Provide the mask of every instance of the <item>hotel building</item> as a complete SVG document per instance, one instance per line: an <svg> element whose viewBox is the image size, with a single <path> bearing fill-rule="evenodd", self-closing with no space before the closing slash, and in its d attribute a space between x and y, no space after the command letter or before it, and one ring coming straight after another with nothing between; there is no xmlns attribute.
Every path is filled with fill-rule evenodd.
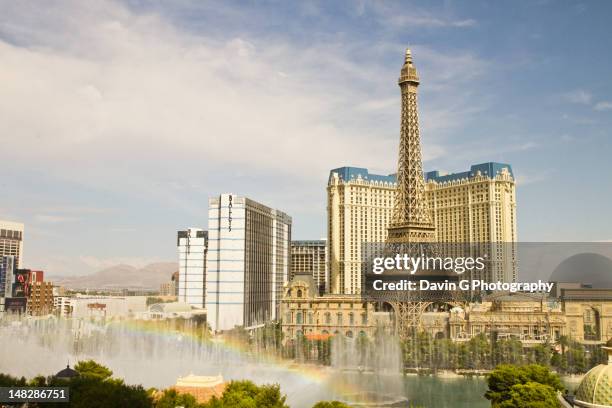
<svg viewBox="0 0 612 408"><path fill-rule="evenodd" d="M22 223L0 220L0 256L15 256L15 268L19 268L22 264L23 242L24 225Z"/></svg>
<svg viewBox="0 0 612 408"><path fill-rule="evenodd" d="M326 247L326 239L319 240L300 240L291 242L291 266L290 281L298 273L306 272L311 274L320 294L329 292L329 278L327 266Z"/></svg>
<svg viewBox="0 0 612 408"><path fill-rule="evenodd" d="M490 281L516 282L517 275L516 243L517 239L516 218L516 199L515 182L511 166L507 164L490 162L471 166L469 171L445 175L437 171L425 172L426 196L436 229L436 238L438 242L460 243L469 243L474 245L471 250L479 253L470 255L484 256L487 260L485 269L478 275L472 275L470 279L482 279ZM464 250L455 246L459 250Z"/></svg>
<svg viewBox="0 0 612 408"><path fill-rule="evenodd" d="M190 228L184 231L178 231L177 238L177 243L179 258L179 274L178 301L183 302L196 307L205 308L205 291L206 269L206 262L208 247L208 232L201 229L194 228Z"/></svg>
<svg viewBox="0 0 612 408"><path fill-rule="evenodd" d="M253 328L278 317L283 285L287 282L290 270L291 217L281 211L270 208L246 197L232 194L223 194L209 200L209 252L207 260L206 287L206 299L207 319L214 331L228 330L238 326Z"/></svg>
<svg viewBox="0 0 612 408"><path fill-rule="evenodd" d="M490 260L482 276L472 276L473 279L516 281L516 206L515 183L511 165L491 162L471 166L469 171L445 175L437 171L425 172L426 196L436 231L436 241L441 242L480 244L479 253L486 253ZM338 294L359 294L361 289L362 263L362 245L369 243L381 243L387 241L387 230L392 216L397 185L395 175L378 175L369 173L365 168L343 167L331 170L328 185L328 258L331 292Z"/></svg>
<svg viewBox="0 0 612 408"><path fill-rule="evenodd" d="M54 311L53 283L47 281L40 280L36 281L32 281L30 288L29 296L27 300L27 314L34 316L40 316L50 314Z"/></svg>
<svg viewBox="0 0 612 408"><path fill-rule="evenodd" d="M327 205L328 221L328 256L331 293L338 294L355 294L360 293L361 287L362 265L362 244L384 242L387 237L387 228L392 217L396 187L396 179L394 175L385 176L370 174L366 168L346 167L331 170L327 187L328 199Z"/></svg>
<svg viewBox="0 0 612 408"><path fill-rule="evenodd" d="M12 297L12 288L14 276L15 266L15 256L0 256L0 313L5 312L5 306L6 298Z"/></svg>

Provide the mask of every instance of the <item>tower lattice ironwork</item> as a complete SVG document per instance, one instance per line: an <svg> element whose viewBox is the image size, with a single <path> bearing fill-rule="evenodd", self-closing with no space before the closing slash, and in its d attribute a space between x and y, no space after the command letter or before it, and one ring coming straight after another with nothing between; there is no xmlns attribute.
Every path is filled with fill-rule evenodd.
<svg viewBox="0 0 612 408"><path fill-rule="evenodd" d="M412 61L411 51L407 48L404 62L398 82L401 89L401 122L397 181L398 185L391 225L388 230L389 236L388 243L422 243L435 241L435 229L429 211L425 197L425 184L423 174L422 158L417 105L417 90L419 83L418 73Z"/></svg>
<svg viewBox="0 0 612 408"><path fill-rule="evenodd" d="M418 116L417 98L419 82L419 76L412 60L411 50L407 49L404 62L398 82L401 90L401 123L396 196L392 220L388 229L388 239L384 249L387 254L409 253L415 256L435 256L438 252L435 230L426 199ZM390 294L386 301L393 309L397 334L403 339L420 328L422 314L432 303L443 299L449 303L456 304L446 293L425 293L419 291L415 292ZM430 271L425 273L429 278L436 274ZM417 272L415 279L423 276Z"/></svg>

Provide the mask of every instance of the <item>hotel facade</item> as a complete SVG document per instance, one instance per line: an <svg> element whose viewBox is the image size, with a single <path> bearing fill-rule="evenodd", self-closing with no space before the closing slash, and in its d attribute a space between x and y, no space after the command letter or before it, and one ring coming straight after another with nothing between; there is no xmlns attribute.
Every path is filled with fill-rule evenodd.
<svg viewBox="0 0 612 408"><path fill-rule="evenodd" d="M436 231L436 240L440 242L477 244L479 253L488 255L490 260L482 276L472 276L473 279L511 282L516 281L516 203L515 182L511 166L507 164L490 162L471 166L469 171L445 175L437 171L425 172L425 189L427 202ZM367 244L386 242L388 236L387 229L392 219L397 185L395 175L372 175L366 168L343 167L331 170L327 188L328 240L328 260L331 292L337 294L359 294L361 290L361 279L364 267L362 251Z"/></svg>
<svg viewBox="0 0 612 408"><path fill-rule="evenodd" d="M20 268L22 264L23 248L23 244L24 224L10 221L0 220L0 257L5 256L14 256L15 268Z"/></svg>
<svg viewBox="0 0 612 408"><path fill-rule="evenodd" d="M246 197L232 194L223 194L209 200L209 245L206 276L206 299L207 319L213 331L228 330L238 326L254 328L278 317L283 287L289 279L292 218L281 211L270 208Z"/></svg>
<svg viewBox="0 0 612 408"><path fill-rule="evenodd" d="M183 302L196 307L205 308L205 290L206 262L208 250L208 232L197 228L190 228L183 231L179 231L177 235L177 243L179 258L178 301Z"/></svg>
<svg viewBox="0 0 612 408"><path fill-rule="evenodd" d="M311 274L320 294L329 292L329 282L328 265L326 251L327 244L325 239L319 240L300 240L291 242L291 266L290 281L298 273L306 272Z"/></svg>

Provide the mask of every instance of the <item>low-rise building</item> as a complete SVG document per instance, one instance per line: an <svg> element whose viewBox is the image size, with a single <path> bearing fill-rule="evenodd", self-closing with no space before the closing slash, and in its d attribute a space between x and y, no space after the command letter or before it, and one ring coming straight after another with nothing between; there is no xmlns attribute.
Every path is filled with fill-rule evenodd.
<svg viewBox="0 0 612 408"><path fill-rule="evenodd" d="M176 384L173 388L180 394L190 394L196 399L198 403L206 403L214 396L220 399L227 385L224 381L222 375L212 376L199 376L191 374L187 376L178 378Z"/></svg>
<svg viewBox="0 0 612 408"><path fill-rule="evenodd" d="M56 297L54 303L57 314L62 317L87 318L101 319L124 318L138 317L147 312L146 296L127 296L123 297L117 296L94 296L78 294L74 297Z"/></svg>
<svg viewBox="0 0 612 408"><path fill-rule="evenodd" d="M429 333L433 338L448 338L457 342L467 341L482 334L500 339L518 339L526 346L556 342L563 336L586 345L603 344L612 338L612 289L597 289L569 285L561 291L563 295L558 297L541 294L513 293L498 293L486 296L480 303L448 303L428 302L420 313L418 330ZM312 277L306 274L298 275L286 286L282 306L282 327L285 341L295 339L303 334L306 338L317 339L340 334L349 337L361 334L372 336L379 325L386 326L389 331L395 331L393 309L389 304L378 307L372 302L364 302L360 296L350 295L318 295ZM390 312L380 312L376 310L387 310Z"/></svg>
<svg viewBox="0 0 612 408"><path fill-rule="evenodd" d="M470 304L465 307L456 307L450 310L448 318L449 337L453 340L460 341L466 341L482 333L488 335L495 334L498 339L513 338L520 340L525 345L557 341L560 337L566 333L566 318L560 305L553 303L549 303L547 297L540 295L517 293L502 293L487 297L483 302Z"/></svg>
<svg viewBox="0 0 612 408"><path fill-rule="evenodd" d="M383 312L376 312L373 303L363 302L360 296L352 295L330 294L319 295L318 287L310 273L299 273L285 286L281 309L282 329L285 341L289 341L303 335L308 339L314 340L340 334L347 337L355 337L361 335L372 336L377 326L381 325L388 326L390 314Z"/></svg>

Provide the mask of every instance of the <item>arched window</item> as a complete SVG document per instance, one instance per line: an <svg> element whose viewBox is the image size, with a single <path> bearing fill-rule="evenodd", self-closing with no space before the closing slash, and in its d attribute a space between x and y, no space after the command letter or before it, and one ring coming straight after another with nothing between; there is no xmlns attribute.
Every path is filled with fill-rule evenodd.
<svg viewBox="0 0 612 408"><path fill-rule="evenodd" d="M366 313L362 313L361 315L362 321L362 325L366 325L368 324L368 320L367 315Z"/></svg>
<svg viewBox="0 0 612 408"><path fill-rule="evenodd" d="M343 324L342 313L340 312L338 313L337 314L337 322L339 326Z"/></svg>
<svg viewBox="0 0 612 408"><path fill-rule="evenodd" d="M296 322L298 325L303 324L303 314L300 310L299 312L298 310L296 318Z"/></svg>
<svg viewBox="0 0 612 408"><path fill-rule="evenodd" d="M325 315L325 323L329 325L330 323L331 325L331 314L328 312L326 312Z"/></svg>
<svg viewBox="0 0 612 408"><path fill-rule="evenodd" d="M351 338L353 337L353 332L349 330L349 331L346 332L346 337Z"/></svg>
<svg viewBox="0 0 612 408"><path fill-rule="evenodd" d="M354 325L354 316L353 312L350 312L349 315L349 323L350 325Z"/></svg>
<svg viewBox="0 0 612 408"><path fill-rule="evenodd" d="M595 308L589 307L584 310L583 314L584 336L584 340L600 340L600 314Z"/></svg>
<svg viewBox="0 0 612 408"><path fill-rule="evenodd" d="M301 289L298 289L297 292L297 297L300 298L302 297L302 293L303 294Z"/></svg>

